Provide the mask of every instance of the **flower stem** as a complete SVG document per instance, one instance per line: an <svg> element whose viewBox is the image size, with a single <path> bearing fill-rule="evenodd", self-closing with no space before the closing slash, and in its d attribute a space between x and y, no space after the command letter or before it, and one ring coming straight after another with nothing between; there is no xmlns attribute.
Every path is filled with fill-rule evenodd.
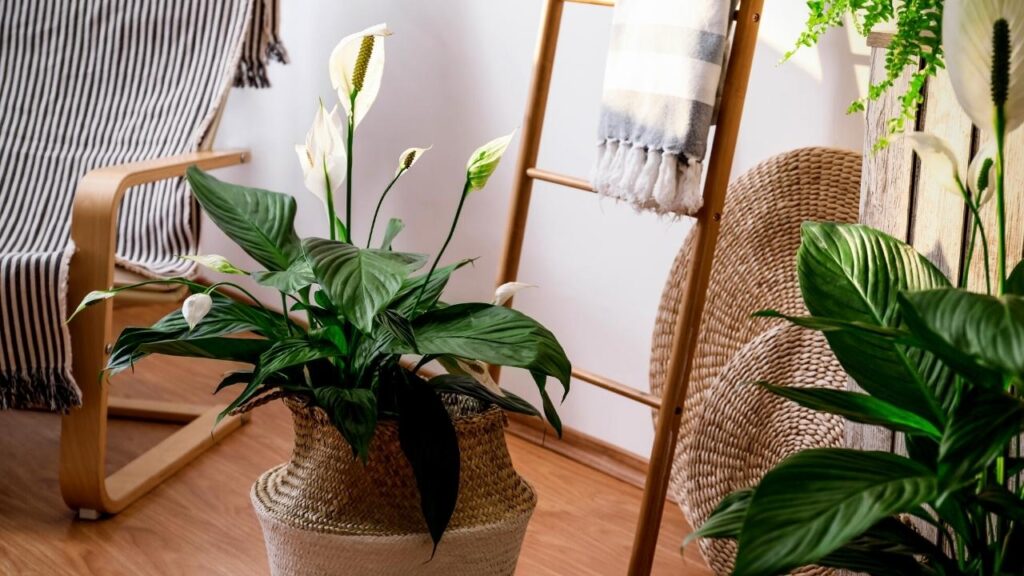
<svg viewBox="0 0 1024 576"><path fill-rule="evenodd" d="M996 206L998 230L997 235L998 244L997 249L997 295L1001 295L1005 292L1006 276L1006 229L1005 206L1005 146L1006 126L1005 107L997 104L995 114L995 126L997 149L995 166L996 178Z"/></svg>
<svg viewBox="0 0 1024 576"><path fill-rule="evenodd" d="M350 113L348 117L347 128L347 139L346 194L346 225L349 241L351 242L353 238L352 223L352 189L354 150L353 151L355 123L355 99L356 93L353 93L350 100Z"/></svg>
<svg viewBox="0 0 1024 576"><path fill-rule="evenodd" d="M414 305L412 308L413 314L417 310L433 273L442 257L452 238L461 214L465 201L469 194L471 184L468 177L463 188L453 222L446 239L441 248L437 256L429 269Z"/></svg>
<svg viewBox="0 0 1024 576"><path fill-rule="evenodd" d="M963 271L960 282L960 287L965 289L969 277L970 265L973 258L977 237L980 231L985 277L986 293L991 294L991 288L989 254L986 234L978 206L958 176L956 180L965 203L972 215L972 225L970 238L963 266Z"/></svg>
<svg viewBox="0 0 1024 576"><path fill-rule="evenodd" d="M369 248L372 242L373 234L380 210L385 199L392 188L405 171L407 168L402 168L393 178L383 192L379 200L374 213L367 241L367 248Z"/></svg>

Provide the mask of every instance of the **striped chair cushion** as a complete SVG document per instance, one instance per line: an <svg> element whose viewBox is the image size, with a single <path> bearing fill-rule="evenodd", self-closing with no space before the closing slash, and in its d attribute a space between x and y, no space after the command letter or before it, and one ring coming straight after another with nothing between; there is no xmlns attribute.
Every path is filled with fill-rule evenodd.
<svg viewBox="0 0 1024 576"><path fill-rule="evenodd" d="M268 0L55 0L43 2L0 0L0 175L0 408L42 407L63 411L80 403L79 393L70 373L71 352L65 323L67 268L73 249L69 237L72 201L78 181L89 169L190 152L202 143L232 83L266 85L264 62L271 46L284 58L272 34L277 4ZM117 263L145 275L188 275L193 268L175 256L195 252L198 238L197 212L183 179L135 188L126 195L119 217Z"/></svg>

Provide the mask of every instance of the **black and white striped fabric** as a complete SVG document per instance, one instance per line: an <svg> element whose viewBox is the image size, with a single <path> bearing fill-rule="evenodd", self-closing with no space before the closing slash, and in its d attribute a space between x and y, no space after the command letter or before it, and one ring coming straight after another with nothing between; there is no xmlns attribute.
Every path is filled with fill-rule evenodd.
<svg viewBox="0 0 1024 576"><path fill-rule="evenodd" d="M266 85L265 64L268 56L285 57L275 34L277 0L0 0L0 307L0 408L46 408L60 412L80 404L79 391L71 375L71 354L65 322L69 304L65 301L68 263L73 250L69 237L72 200L80 177L93 168L196 151L232 84ZM117 256L119 264L148 276L191 274L191 266L175 256L196 252L198 216L184 181L178 180L132 189L126 196L119 216Z"/></svg>

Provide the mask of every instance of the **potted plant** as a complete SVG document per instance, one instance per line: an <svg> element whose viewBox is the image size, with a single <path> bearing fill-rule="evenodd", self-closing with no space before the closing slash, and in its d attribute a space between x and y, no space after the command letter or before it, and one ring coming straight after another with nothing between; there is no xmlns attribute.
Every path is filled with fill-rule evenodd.
<svg viewBox="0 0 1024 576"><path fill-rule="evenodd" d="M531 317L503 305L522 284L500 286L493 302L449 304L440 300L447 281L468 259L440 266L466 200L485 186L511 140L511 134L484 145L470 157L451 228L436 257L397 251L391 245L404 225L392 218L376 242L373 237L381 205L398 180L419 161L427 149L411 147L400 155L395 174L381 196L373 220L357 242L352 219L352 146L358 125L372 105L380 86L387 29L383 24L344 38L332 52L329 69L346 121L343 130L337 108L328 113L321 101L305 144L296 147L307 188L325 203L330 238L300 238L294 229L295 199L289 195L222 182L193 167L186 174L195 197L214 223L265 269L246 272L219 256L191 256L197 263L223 273L243 275L280 293L280 313L253 297L240 285L226 280L207 287L182 278L151 281L186 285L192 292L181 308L150 327L124 329L114 346L106 369L121 372L151 353L243 362L253 368L229 373L216 389L238 391L224 415L282 397L294 414L296 441L291 461L262 475L251 495L264 529L274 574L512 574L535 498L531 489L513 470L503 438L503 410L541 416L532 405L496 384L487 372L490 365L528 369L539 388L547 418L560 434L560 422L545 383L552 376L568 391L571 366L554 335ZM91 292L79 309L130 288ZM427 378L421 367L437 360L449 373ZM216 290L229 285L252 299L243 303ZM342 199L345 203L344 220L336 216Z"/></svg>
<svg viewBox="0 0 1024 576"><path fill-rule="evenodd" d="M907 455L833 448L804 451L785 459L755 486L728 495L694 537L738 539L734 575L780 574L810 564L878 575L995 575L1024 573L1024 508L1020 438L1024 425L1024 263L1010 270L1006 252L1005 136L1024 122L1023 62L1024 2L993 0L945 0L942 35L950 77L961 105L977 127L993 137L994 145L978 153L965 176L959 173L957 158L939 138L921 134L907 135L927 170L946 175L949 189L960 195L976 218L965 260L982 254L990 279L983 294L958 287L913 248L874 229L859 225L805 223L798 255L798 272L803 298L811 316L786 319L798 325L823 332L841 365L864 392L790 388L764 383L765 388L808 408L840 415L853 422L881 426L900 434ZM994 201L998 223L991 236L979 227L978 208ZM774 318L781 315L769 310L757 314ZM989 258L989 241L996 247Z"/></svg>

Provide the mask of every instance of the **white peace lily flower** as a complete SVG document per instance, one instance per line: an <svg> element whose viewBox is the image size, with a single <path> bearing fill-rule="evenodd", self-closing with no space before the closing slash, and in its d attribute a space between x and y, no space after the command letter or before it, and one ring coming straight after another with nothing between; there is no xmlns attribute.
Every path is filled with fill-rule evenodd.
<svg viewBox="0 0 1024 576"><path fill-rule="evenodd" d="M484 386L487 390L500 397L506 396L504 392L491 376L489 370L489 365L483 362L475 360L470 361L466 360L457 359L456 363L461 370L473 378L479 383Z"/></svg>
<svg viewBox="0 0 1024 576"><path fill-rule="evenodd" d="M994 168L997 151L995 139L990 139L978 152L970 164L968 170L968 186L976 198L980 195L980 206L984 205L993 197L995 172ZM985 170L985 175L981 172ZM983 182L983 186L978 184Z"/></svg>
<svg viewBox="0 0 1024 576"><path fill-rule="evenodd" d="M1005 20L1008 25L1010 38L1009 81L1005 106L1007 133L1024 122L1024 3L1020 0L946 0L943 11L943 43L947 69L958 100L975 125L994 134L994 106L992 88L994 43L993 32L997 21Z"/></svg>
<svg viewBox="0 0 1024 576"><path fill-rule="evenodd" d="M403 171L411 168L420 158L424 153L432 148L432 145L425 148L408 148L400 155L397 169L396 170L396 176Z"/></svg>
<svg viewBox="0 0 1024 576"><path fill-rule="evenodd" d="M329 70L332 86L336 91L347 116L353 118L353 127L357 127L372 105L379 91L385 61L384 38L392 34L385 24L379 24L343 38L333 50L329 62Z"/></svg>
<svg viewBox="0 0 1024 576"><path fill-rule="evenodd" d="M185 300L182 306L182 314L191 331L195 328L209 312L212 306L212 299L207 293L198 293L190 296Z"/></svg>
<svg viewBox="0 0 1024 576"><path fill-rule="evenodd" d="M337 198L336 192L341 188L346 176L346 152L340 129L340 121L336 106L329 115L321 102L312 126L308 132L305 145L296 145L295 149L303 171L305 187L327 205L327 179L329 176L332 195Z"/></svg>
<svg viewBox="0 0 1024 576"><path fill-rule="evenodd" d="M943 189L955 193L958 197L962 195L958 183L960 179L956 155L947 141L942 138L932 134L923 132L908 132L903 137L913 150L920 157L923 171L941 174L941 181Z"/></svg>
<svg viewBox="0 0 1024 576"><path fill-rule="evenodd" d="M243 275L248 275L248 272L240 269L234 265L224 257L215 254L209 255L184 255L179 257L183 259L193 261L205 267L215 271L228 274Z"/></svg>
<svg viewBox="0 0 1024 576"><path fill-rule="evenodd" d="M500 306L503 305L516 295L515 294L524 289L529 288L536 288L536 286L531 284L519 282L510 282L500 285L495 291L492 304Z"/></svg>
<svg viewBox="0 0 1024 576"><path fill-rule="evenodd" d="M484 188L489 178L495 170L515 134L514 130L513 132L505 136L497 138L485 144L476 150L470 158L467 164L467 175L470 185L469 191L475 191Z"/></svg>

